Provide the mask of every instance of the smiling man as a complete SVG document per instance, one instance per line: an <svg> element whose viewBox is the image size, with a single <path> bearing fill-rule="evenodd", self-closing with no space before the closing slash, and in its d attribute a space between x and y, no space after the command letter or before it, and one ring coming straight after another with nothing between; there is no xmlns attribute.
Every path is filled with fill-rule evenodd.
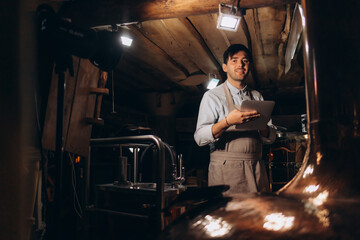
<svg viewBox="0 0 360 240"><path fill-rule="evenodd" d="M269 186L265 166L261 159L262 149L262 143L272 143L275 139L275 130L270 121L266 128L255 131L238 131L235 126L254 120L261 115L255 111L242 112L235 108L235 105L239 105L245 100L252 100L263 101L263 97L258 91L250 89L246 83L246 79L251 69L253 60L250 52L243 44L233 44L224 52L223 59L224 57L223 69L227 76L227 80L222 84L204 94L200 105L196 130L194 134L195 141L199 146L210 145L210 159L208 181L208 186L223 185L229 185L230 187L226 194L269 191Z"/></svg>

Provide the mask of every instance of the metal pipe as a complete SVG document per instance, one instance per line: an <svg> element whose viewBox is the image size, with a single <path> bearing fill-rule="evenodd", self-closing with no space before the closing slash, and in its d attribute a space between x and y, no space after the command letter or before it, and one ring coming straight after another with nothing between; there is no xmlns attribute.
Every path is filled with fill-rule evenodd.
<svg viewBox="0 0 360 240"><path fill-rule="evenodd" d="M133 184L136 185L137 183L137 177L138 173L137 175L138 169L138 153L139 149L140 148L136 147L132 149L134 150L133 155L134 153L133 162Z"/></svg>
<svg viewBox="0 0 360 240"><path fill-rule="evenodd" d="M179 158L178 156L179 160L179 176L181 180L184 176L183 169L184 168L183 165L183 158L182 154L179 154Z"/></svg>

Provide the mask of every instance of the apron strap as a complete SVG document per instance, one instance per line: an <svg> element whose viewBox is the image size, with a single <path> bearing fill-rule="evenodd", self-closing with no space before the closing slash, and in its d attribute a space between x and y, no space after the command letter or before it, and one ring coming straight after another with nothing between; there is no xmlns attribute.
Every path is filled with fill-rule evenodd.
<svg viewBox="0 0 360 240"><path fill-rule="evenodd" d="M234 101L232 97L229 89L227 85L227 82L226 82L222 85L224 86L224 90L226 98L226 100L229 113L230 112L235 109ZM254 100L253 95L251 89L249 89L248 92L251 100Z"/></svg>
<svg viewBox="0 0 360 240"><path fill-rule="evenodd" d="M226 82L222 85L224 86L224 90L226 98L227 105L228 109L229 112L233 111L235 109L234 102L233 98L232 97L229 89L227 85L227 82Z"/></svg>
<svg viewBox="0 0 360 240"><path fill-rule="evenodd" d="M251 100L254 100L253 95L251 89L249 89L248 92Z"/></svg>
<svg viewBox="0 0 360 240"><path fill-rule="evenodd" d="M228 110L229 113L235 109L236 109L235 106L234 101L231 94L229 89L227 85L227 82L226 82L222 85L224 86L224 90L226 98L226 99ZM225 131L239 131L236 129L236 125L232 125ZM251 100L254 100L253 97L251 90L249 90L249 93Z"/></svg>
<svg viewBox="0 0 360 240"><path fill-rule="evenodd" d="M234 102L233 98L232 97L229 89L227 85L227 82L226 82L222 85L224 86L224 90L226 98L226 99L228 110L229 113L235 109ZM236 125L233 125L229 127L226 131L233 131L235 130L236 132Z"/></svg>

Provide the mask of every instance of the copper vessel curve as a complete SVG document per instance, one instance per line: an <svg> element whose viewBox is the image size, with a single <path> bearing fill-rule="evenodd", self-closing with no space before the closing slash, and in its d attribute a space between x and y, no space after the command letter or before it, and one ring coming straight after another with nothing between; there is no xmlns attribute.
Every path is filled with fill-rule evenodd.
<svg viewBox="0 0 360 240"><path fill-rule="evenodd" d="M159 239L360 239L360 83L360 33L359 29L360 19L360 2L355 0L341 1L302 0L303 39L307 109L309 137L306 154L298 174L284 187L274 194L238 194L207 205L200 210L191 213L163 232Z"/></svg>

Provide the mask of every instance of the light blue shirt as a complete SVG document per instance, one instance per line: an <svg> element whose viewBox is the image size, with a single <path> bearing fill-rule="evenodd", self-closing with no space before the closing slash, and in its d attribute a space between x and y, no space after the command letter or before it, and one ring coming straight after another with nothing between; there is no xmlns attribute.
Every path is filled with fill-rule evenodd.
<svg viewBox="0 0 360 240"><path fill-rule="evenodd" d="M215 88L208 91L204 94L200 104L197 122L196 130L194 134L194 138L196 142L199 146L203 146L211 143L210 149L217 139L214 138L212 132L212 125L216 123L224 118L229 114L228 110L224 88L223 84L227 84L234 101L234 105L240 105L244 99L245 100L257 100L262 101L264 100L262 96L258 91L249 89L247 86L241 90L238 89L233 86L227 81L220 85ZM267 143L272 143L275 139L275 131L270 131L269 138L261 138L261 140ZM251 97L249 91L251 92L253 99ZM268 125L272 125L270 120Z"/></svg>

